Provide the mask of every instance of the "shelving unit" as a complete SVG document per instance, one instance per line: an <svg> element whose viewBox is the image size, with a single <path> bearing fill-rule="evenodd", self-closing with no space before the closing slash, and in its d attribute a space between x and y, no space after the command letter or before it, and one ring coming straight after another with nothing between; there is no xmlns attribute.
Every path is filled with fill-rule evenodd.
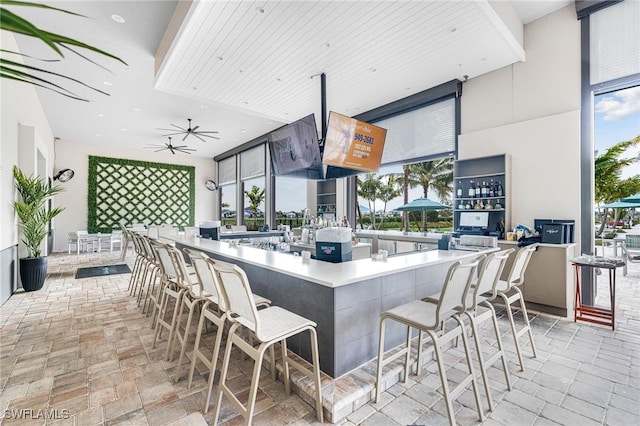
<svg viewBox="0 0 640 426"><path fill-rule="evenodd" d="M317 202L317 216L325 219L334 218L336 217L336 209L337 205L336 200L336 179L317 181L317 192L316 196Z"/></svg>
<svg viewBox="0 0 640 426"><path fill-rule="evenodd" d="M460 225L460 212L489 212L489 222L487 231L492 232L498 230L500 222L504 222L504 229L510 229L510 198L509 159L507 154L454 161L454 229L458 229ZM503 191L502 195L471 197L468 192L472 182L489 184L491 180L502 185ZM498 202L501 208L481 209L475 208L476 204L480 199L484 205L488 200L493 207ZM462 196L456 195L459 185L462 189ZM461 204L466 206L471 203L471 208L460 208ZM498 238L504 238L503 234Z"/></svg>

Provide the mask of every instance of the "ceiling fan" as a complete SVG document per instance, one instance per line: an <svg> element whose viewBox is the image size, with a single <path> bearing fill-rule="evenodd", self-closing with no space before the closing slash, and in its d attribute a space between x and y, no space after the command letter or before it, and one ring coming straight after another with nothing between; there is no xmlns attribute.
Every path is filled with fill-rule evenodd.
<svg viewBox="0 0 640 426"><path fill-rule="evenodd" d="M170 150L173 155L174 155L178 152L189 154L196 151L195 149L189 148L185 145L181 146L174 146L171 141L172 137L168 137L169 141L168 143L160 144L150 144L145 148L155 149L155 153L164 150Z"/></svg>
<svg viewBox="0 0 640 426"><path fill-rule="evenodd" d="M174 124L170 124L175 128L171 129L165 129L161 128L157 130L169 131L174 133L169 133L162 136L167 136L180 135L184 134L183 141L190 135L194 136L203 142L207 142L202 138L204 137L216 139L220 138L212 135L220 132L216 131L197 131L200 126L196 126L192 128L191 120L189 117L188 122L188 126L186 129Z"/></svg>

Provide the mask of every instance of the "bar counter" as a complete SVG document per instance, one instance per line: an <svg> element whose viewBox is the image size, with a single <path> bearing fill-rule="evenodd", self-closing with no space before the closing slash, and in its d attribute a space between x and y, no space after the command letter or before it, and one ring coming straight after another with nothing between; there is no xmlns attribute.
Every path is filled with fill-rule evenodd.
<svg viewBox="0 0 640 426"><path fill-rule="evenodd" d="M376 261L364 259L340 263L330 263L312 259L307 261L287 253L269 251L247 246L229 247L229 243L183 236L166 237L175 242L178 248L186 247L202 251L215 259L235 263L245 271L254 293L271 299L273 304L288 309L317 323L321 369L330 376L336 378L356 368L377 356L379 319L382 312L401 304L439 292L449 266L455 261L473 258L479 253L464 251L444 251L436 250L389 257L387 261ZM307 333L288 339L288 348L310 361L309 337ZM406 336L406 328L390 326L387 331L385 347L389 349L401 343Z"/></svg>

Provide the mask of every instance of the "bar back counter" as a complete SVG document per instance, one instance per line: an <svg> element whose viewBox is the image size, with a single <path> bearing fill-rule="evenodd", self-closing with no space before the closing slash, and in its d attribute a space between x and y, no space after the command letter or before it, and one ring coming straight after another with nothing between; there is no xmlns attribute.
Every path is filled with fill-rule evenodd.
<svg viewBox="0 0 640 426"><path fill-rule="evenodd" d="M178 248L186 247L205 252L212 258L236 264L244 269L250 282L253 292L272 300L272 304L283 307L316 322L319 341L320 364L322 371L335 379L377 357L379 319L382 312L404 303L434 294L439 292L449 266L456 261L476 257L476 252L434 250L389 257L387 261L364 259L340 263L332 263L314 260L305 260L287 253L269 251L247 246L230 247L229 243L191 237L171 236ZM309 336L305 333L301 336L288 339L288 348L307 360L311 360ZM399 345L406 338L406 327L396 324L387 328L385 342L385 350Z"/></svg>

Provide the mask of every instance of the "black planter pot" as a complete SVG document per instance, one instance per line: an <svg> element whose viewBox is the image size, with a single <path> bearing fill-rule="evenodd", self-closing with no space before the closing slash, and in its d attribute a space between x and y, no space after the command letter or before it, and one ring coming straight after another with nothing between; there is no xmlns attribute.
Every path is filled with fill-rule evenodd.
<svg viewBox="0 0 640 426"><path fill-rule="evenodd" d="M23 258L19 259L19 263L20 275L22 286L27 292L40 290L43 286L47 273L48 261L48 257L41 257L37 258Z"/></svg>

